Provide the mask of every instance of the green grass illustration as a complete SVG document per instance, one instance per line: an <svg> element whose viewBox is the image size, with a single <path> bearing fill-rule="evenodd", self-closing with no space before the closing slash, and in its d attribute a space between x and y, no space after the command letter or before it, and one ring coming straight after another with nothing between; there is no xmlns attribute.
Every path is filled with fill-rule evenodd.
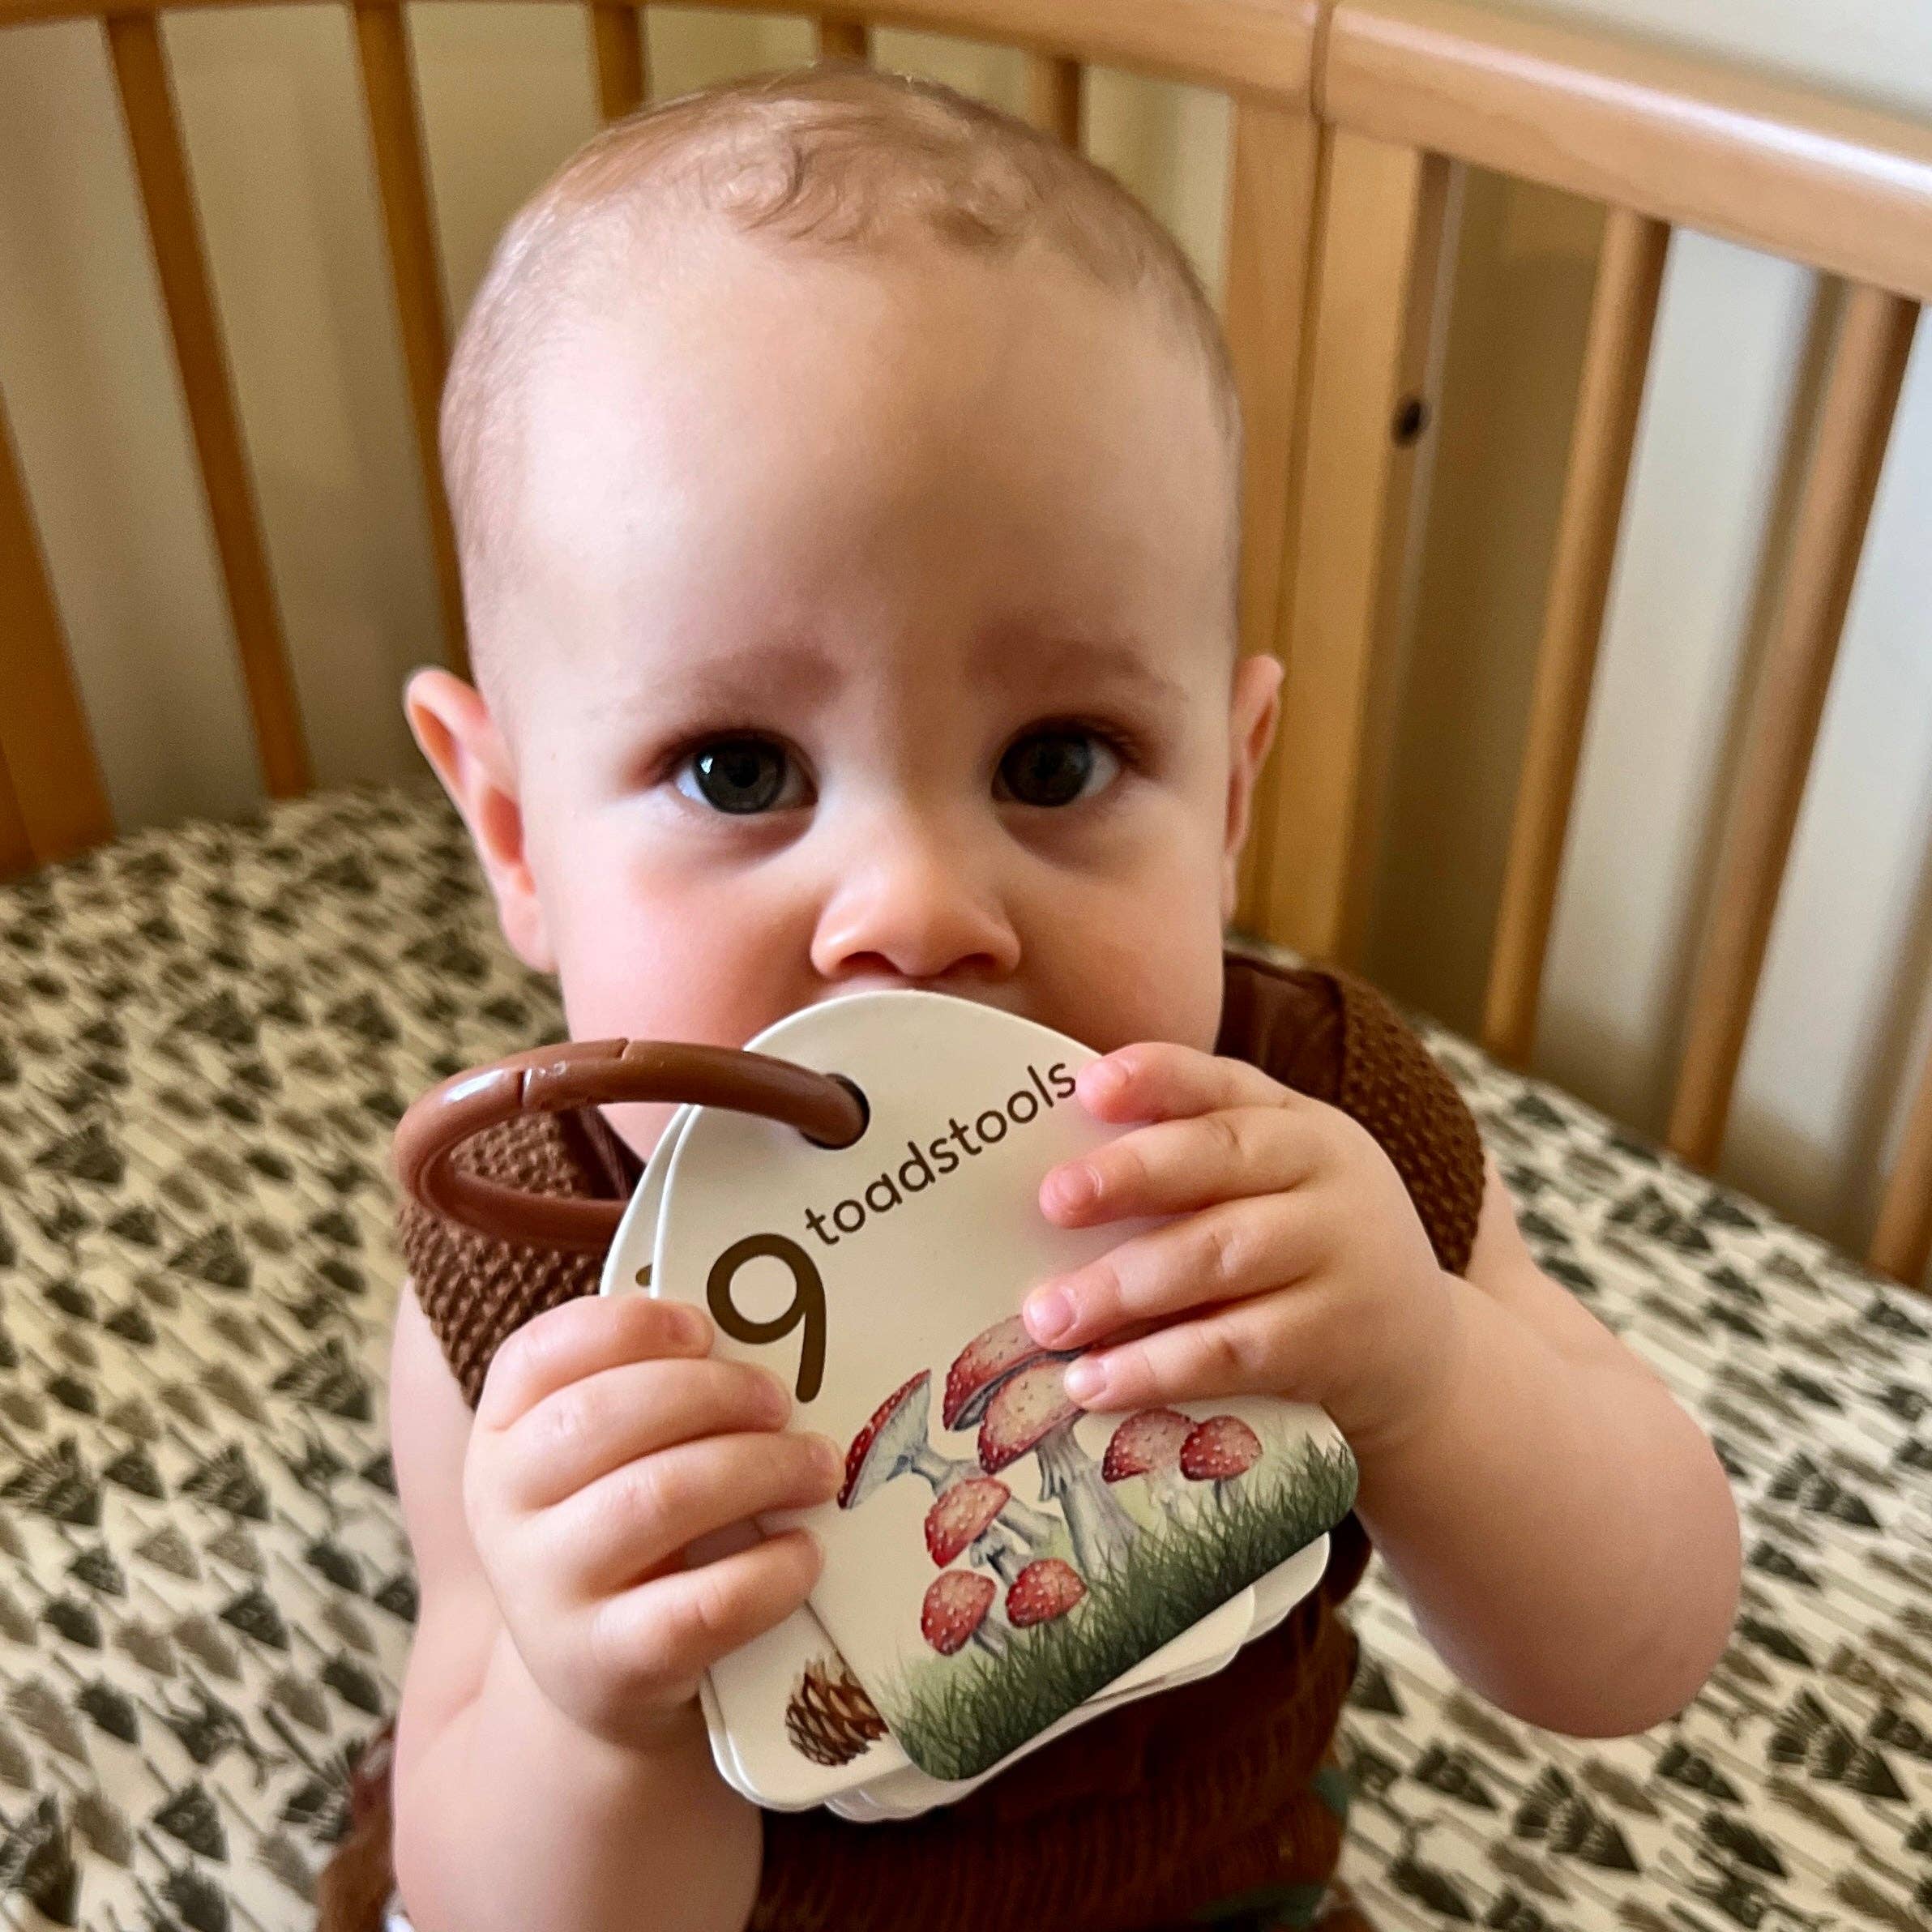
<svg viewBox="0 0 1932 1932"><path fill-rule="evenodd" d="M1357 1467L1349 1451L1301 1441L1290 1451L1272 1448L1249 1476L1228 1485L1218 1498L1204 1496L1186 1524L1175 1526L1163 1518L1135 1539L1123 1562L1100 1577L1087 1577L1089 1595L1066 1617L1028 1631L1007 1631L1007 1653L997 1658L973 1646L950 1658L922 1661L883 1689L881 1709L896 1739L920 1767L940 1780L961 1780L977 1775L1333 1526L1353 1503Z"/></svg>

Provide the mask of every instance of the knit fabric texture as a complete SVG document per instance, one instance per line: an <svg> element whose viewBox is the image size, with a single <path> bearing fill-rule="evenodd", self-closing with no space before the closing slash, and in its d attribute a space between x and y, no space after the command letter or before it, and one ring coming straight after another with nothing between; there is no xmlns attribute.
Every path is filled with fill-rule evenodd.
<svg viewBox="0 0 1932 1932"><path fill-rule="evenodd" d="M604 1256L519 1245L485 1237L444 1219L405 1197L398 1212L399 1237L408 1276L470 1408L477 1407L491 1359L508 1336L541 1312L573 1298L598 1293ZM527 1115L473 1139L455 1156L456 1165L506 1186L560 1195L609 1197L627 1193L639 1165L595 1114Z"/></svg>
<svg viewBox="0 0 1932 1932"><path fill-rule="evenodd" d="M1280 1626L1212 1678L1128 1705L1046 1746L957 1804L900 1823L857 1825L823 1811L766 1815L763 1874L750 1932L952 1932L1044 1920L1066 1932L1126 1932L1185 1921L1210 1902L1326 1879L1340 1854L1341 1823L1313 1783L1329 1749L1357 1660L1356 1639L1336 1608L1357 1584L1370 1554L1366 1535L1353 1512L1331 1533L1328 1564L1317 1590ZM1373 988L1348 975L1228 955L1218 1050L1350 1114L1378 1141L1404 1182L1442 1267L1461 1273L1473 1249L1484 1186L1484 1150L1467 1105L1416 1036ZM400 1211L400 1236L412 1286L470 1406L476 1406L496 1348L538 1312L597 1289L602 1258L518 1246L471 1234L410 1203ZM458 1158L504 1184L570 1195L622 1195L639 1170L599 1118L528 1117L479 1138ZM361 1866L387 1866L387 1789L353 1854ZM325 1875L323 1897L367 1900L381 1888L345 1872ZM378 1921L325 1906L320 1932L377 1932Z"/></svg>

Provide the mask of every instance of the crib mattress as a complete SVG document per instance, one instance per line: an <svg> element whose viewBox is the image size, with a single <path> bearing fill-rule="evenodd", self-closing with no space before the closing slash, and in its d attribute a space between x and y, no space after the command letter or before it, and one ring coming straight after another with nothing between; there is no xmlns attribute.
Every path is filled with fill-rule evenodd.
<svg viewBox="0 0 1932 1932"><path fill-rule="evenodd" d="M346 1823L349 1766L394 1700L417 1601L386 1448L383 1371L397 1284L386 1143L406 1101L442 1074L558 1031L554 997L503 951L456 821L426 793L323 794L252 823L143 835L0 891L0 1917L11 1925L289 1932L311 1924L314 1875ZM1457 1688L1376 1564L1353 1604L1366 1652L1344 1730L1356 1792L1345 1876L1378 1926L1626 1927L1645 1932L1867 1926L1932 1932L1932 1304L1875 1280L1748 1201L1686 1173L1561 1093L1498 1069L1459 1039L1430 1034L1503 1165L1539 1260L1657 1368L1713 1431L1745 1509L1749 1568L1736 1636L1707 1691L1678 1719L1635 1740L1581 1743L1524 1727Z"/></svg>

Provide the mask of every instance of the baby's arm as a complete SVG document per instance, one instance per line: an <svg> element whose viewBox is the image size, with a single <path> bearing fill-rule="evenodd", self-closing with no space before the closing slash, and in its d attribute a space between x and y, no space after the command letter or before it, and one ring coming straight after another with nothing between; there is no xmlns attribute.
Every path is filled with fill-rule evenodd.
<svg viewBox="0 0 1932 1932"><path fill-rule="evenodd" d="M1492 1161L1468 1279L1442 1276L1457 1305L1453 1361L1436 1400L1396 1438L1364 1445L1357 1511L1409 1600L1424 1631L1458 1673L1498 1705L1547 1727L1579 1735L1618 1735L1670 1716L1694 1696L1727 1639L1737 1605L1741 1556L1737 1514L1723 1470L1705 1434L1652 1370L1533 1263Z"/></svg>
<svg viewBox="0 0 1932 1932"><path fill-rule="evenodd" d="M1087 1406L1111 1409L1267 1391L1326 1407L1354 1449L1361 1472L1357 1509L1438 1648L1469 1683L1527 1720L1584 1735L1647 1729L1689 1701L1723 1649L1738 1602L1740 1555L1737 1515L1722 1466L1702 1430L1649 1368L1532 1262L1492 1164L1466 1279L1438 1267L1414 1204L1385 1150L1347 1114L1283 1087L1251 1066L1172 1045L1142 1043L1084 1068L1077 1091L1098 1118L1139 1127L1044 1178L1041 1205L1051 1219L1074 1226L1145 1215L1173 1217L1034 1292L1025 1319L1037 1342L1092 1349L1066 1370L1068 1391Z"/></svg>
<svg viewBox="0 0 1932 1932"><path fill-rule="evenodd" d="M746 1620L773 1622L802 1599L817 1567L809 1546L789 1537L745 1555L763 1569L663 1579L681 1595L653 1618L635 1614L652 1584L597 1596L582 1586L588 1570L634 1550L649 1507L709 1514L719 1473L689 1454L636 1457L542 1508L511 1509L515 1487L533 1480L538 1460L497 1456L515 1420L525 1423L525 1447L549 1447L552 1472L586 1473L609 1456L593 1446L611 1415L562 1400L604 1375L605 1392L632 1409L674 1374L687 1425L708 1400L714 1430L776 1426L742 1371L695 1361L703 1343L666 1345L656 1305L638 1297L572 1304L539 1318L505 1345L472 1418L412 1292L404 1290L394 1336L390 1400L393 1463L420 1580L421 1609L400 1705L394 1763L394 1857L404 1905L419 1932L741 1932L756 1893L762 1848L758 1814L717 1777L695 1700L690 1642L719 1652L746 1639ZM809 1448L799 1438L769 1436L780 1466L752 1481L802 1502L819 1479L784 1469ZM469 1527L475 1513L513 1575L494 1580ZM623 1470L660 1463L656 1483L626 1484ZM498 1438L476 1454L477 1434L487 1428ZM726 1437L686 1446L703 1454Z"/></svg>

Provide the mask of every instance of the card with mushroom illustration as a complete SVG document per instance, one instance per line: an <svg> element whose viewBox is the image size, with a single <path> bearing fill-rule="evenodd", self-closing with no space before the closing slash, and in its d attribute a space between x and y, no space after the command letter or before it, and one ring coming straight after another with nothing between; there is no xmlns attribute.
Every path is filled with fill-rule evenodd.
<svg viewBox="0 0 1932 1932"><path fill-rule="evenodd" d="M810 1606L899 1749L934 1779L965 1780L995 1764L1324 1534L1351 1507L1356 1470L1345 1444L1320 1410L1260 1397L1107 1415L1082 1412L1064 1393L1065 1353L1036 1347L1015 1312L1038 1280L1107 1251L1139 1225L1063 1230L1040 1213L1037 1188L1048 1169L1113 1135L1074 1101L1073 1075L1093 1053L1067 1037L984 1005L928 993L899 991L848 995L789 1016L750 1045L846 1078L864 1095L868 1125L852 1147L826 1149L784 1126L719 1109L694 1109L672 1150L654 1233L626 1220L611 1267L653 1271L655 1291L707 1306L717 1324L719 1353L766 1366L793 1387L797 1425L831 1434L846 1451L837 1501L765 1525L806 1523L827 1554Z"/></svg>
<svg viewBox="0 0 1932 1932"><path fill-rule="evenodd" d="M932 1427L933 1371L921 1370L889 1396L853 1438L839 1507L858 1511L894 1481L931 1494L921 1529L930 1567L919 1600L918 1634L928 1656L906 1656L872 1688L891 1733L913 1762L938 1777L972 1776L1332 1528L1353 1501L1353 1458L1319 1413L1259 1400L1113 1414L1084 1413L1063 1395L1063 1357L1033 1350L1016 1315L976 1336L947 1370L938 1431Z"/></svg>
<svg viewBox="0 0 1932 1932"><path fill-rule="evenodd" d="M810 1609L803 1605L779 1625L717 1660L700 1689L714 1758L722 1776L754 1803L784 1810L862 1804L870 1816L905 1816L963 1795L976 1780L944 1783L926 1778L891 1739L880 1714ZM1263 1614L1252 1589L1230 1601L1019 1750L1022 1754L1114 1704L1224 1667ZM655 1255L656 1227L673 1150L692 1109L686 1105L668 1122L640 1178L601 1289L606 1295L652 1292L652 1267L635 1256ZM1318 1581L1327 1545L1323 1537L1261 1581L1268 1628ZM693 1562L711 1561L748 1546L758 1532L743 1524L700 1539L689 1552Z"/></svg>

